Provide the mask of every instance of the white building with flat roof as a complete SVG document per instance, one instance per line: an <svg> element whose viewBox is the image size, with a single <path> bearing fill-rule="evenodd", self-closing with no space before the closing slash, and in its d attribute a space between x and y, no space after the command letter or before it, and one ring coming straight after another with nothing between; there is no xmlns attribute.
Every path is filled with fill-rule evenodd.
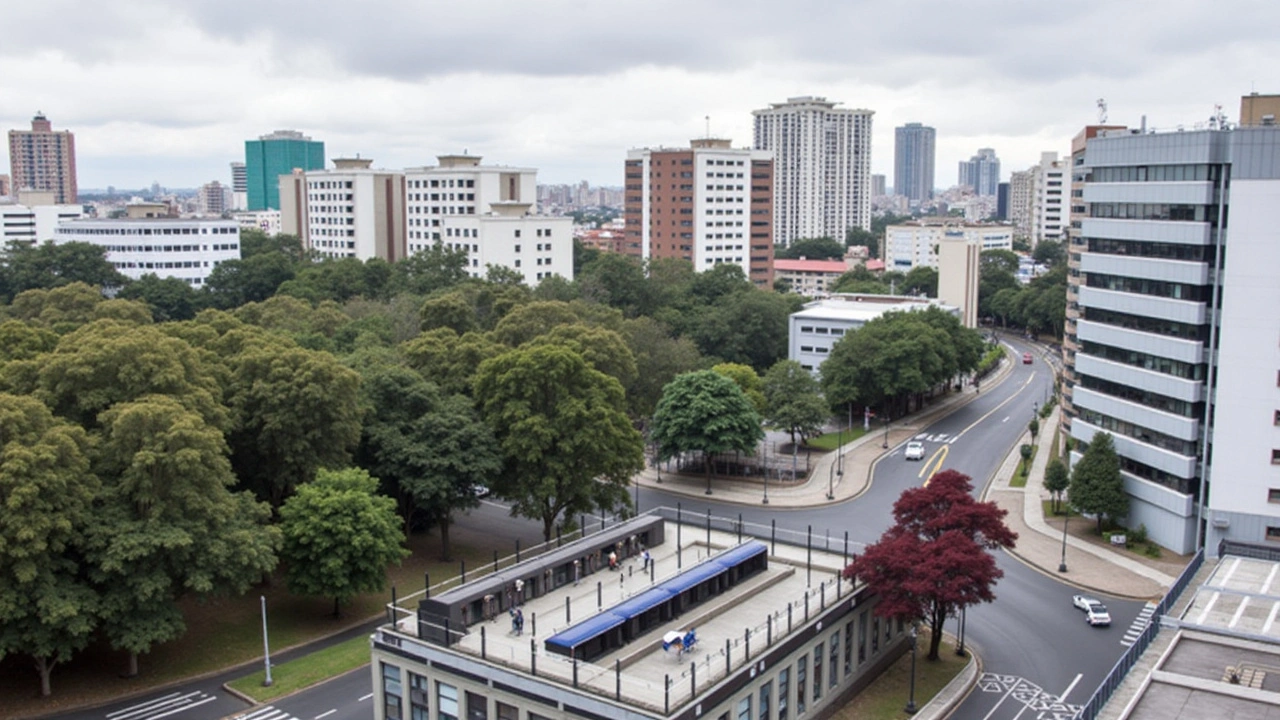
<svg viewBox="0 0 1280 720"><path fill-rule="evenodd" d="M392 262L406 257L406 242L404 220L404 176L402 172L370 168L373 160L358 158L334 158L332 169L303 171L295 170L293 174L279 176L279 195L281 232L301 237L305 248L325 257L337 258L348 257L363 260L378 258Z"/></svg>
<svg viewBox="0 0 1280 720"><path fill-rule="evenodd" d="M954 241L961 240L979 245L981 251L998 249L1011 250L1015 230L1012 226L926 220L885 227L885 254L886 270L905 272L915 267L923 266L935 268L939 267L938 248L944 240Z"/></svg>
<svg viewBox="0 0 1280 720"><path fill-rule="evenodd" d="M467 252L468 272L474 277L484 277L489 265L503 266L521 273L530 287L553 275L573 279L573 251L572 218L539 215L536 208L537 186L535 169L481 165L481 156L459 155L442 155L435 166L405 169L407 246L409 254L430 248L436 242Z"/></svg>
<svg viewBox="0 0 1280 720"><path fill-rule="evenodd" d="M57 226L54 237L55 243L84 242L93 244L106 249L106 258L121 274L135 280L151 273L161 278L176 277L195 287L202 286L214 268L222 262L240 258L239 225L236 220L161 218L82 219L63 222Z"/></svg>
<svg viewBox="0 0 1280 720"><path fill-rule="evenodd" d="M61 222L80 218L84 216L83 205L33 204L25 204L0 201L0 249L12 241L30 244L42 243L54 239L57 225Z"/></svg>
<svg viewBox="0 0 1280 720"><path fill-rule="evenodd" d="M789 316L788 359L799 362L803 368L816 374L836 343L840 341L846 333L857 329L888 312L920 310L935 306L958 315L960 309L933 299L917 297L842 293L804 304L804 309Z"/></svg>

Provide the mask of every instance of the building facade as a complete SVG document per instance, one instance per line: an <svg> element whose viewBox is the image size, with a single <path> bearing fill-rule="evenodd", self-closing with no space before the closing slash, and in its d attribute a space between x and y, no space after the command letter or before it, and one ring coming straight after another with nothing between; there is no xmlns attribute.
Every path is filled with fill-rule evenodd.
<svg viewBox="0 0 1280 720"><path fill-rule="evenodd" d="M774 171L771 155L766 151L733 148L727 139L694 139L688 149L640 149L629 151L626 163L625 252L647 260L653 258L679 258L689 261L698 272L726 263L736 264L755 285L769 289L772 285Z"/></svg>
<svg viewBox="0 0 1280 720"><path fill-rule="evenodd" d="M975 193L980 196L996 196L998 191L1000 172L1000 162L993 148L981 148L969 161L959 161L958 174L958 185L972 188Z"/></svg>
<svg viewBox="0 0 1280 720"><path fill-rule="evenodd" d="M1011 173L1009 185L1008 215L1007 219L1013 226L1017 237L1030 241L1033 230L1033 216L1035 191L1034 168L1026 171L1018 171Z"/></svg>
<svg viewBox="0 0 1280 720"><path fill-rule="evenodd" d="M936 130L917 122L895 128L894 193L906 197L910 205L914 207L933 198L935 182Z"/></svg>
<svg viewBox="0 0 1280 720"><path fill-rule="evenodd" d="M280 130L245 143L246 210L281 209L279 196L280 176L292 174L295 169L306 171L325 169L324 142L315 141L299 132L291 130Z"/></svg>
<svg viewBox="0 0 1280 720"><path fill-rule="evenodd" d="M61 222L83 217L83 206L24 203L16 203L0 201L0 248L13 241L29 244L35 244L53 240L57 226Z"/></svg>
<svg viewBox="0 0 1280 720"><path fill-rule="evenodd" d="M829 237L842 242L849 227L870 228L870 200L871 194L870 161L873 110L839 108L822 97L791 97L784 103L772 103L769 109L754 110L754 149L772 152L774 179L773 214L773 242L784 245L803 238Z"/></svg>
<svg viewBox="0 0 1280 720"><path fill-rule="evenodd" d="M277 210L265 210L263 211L240 211L232 213L232 217L238 222L242 230L254 230L262 232L270 236L280 235L282 231L282 212Z"/></svg>
<svg viewBox="0 0 1280 720"><path fill-rule="evenodd" d="M222 262L240 258L239 225L235 220L154 217L150 218L84 219L61 222L55 230L54 241L59 244L69 242L83 242L93 244L106 249L106 258L122 275L137 280L150 273L162 278L176 277L195 287L202 286L214 268Z"/></svg>
<svg viewBox="0 0 1280 720"><path fill-rule="evenodd" d="M197 206L202 214L214 216L220 216L231 209L231 189L215 180L202 186L197 192Z"/></svg>
<svg viewBox="0 0 1280 720"><path fill-rule="evenodd" d="M874 197L881 197L887 195L887 185L886 176L882 174L871 174L871 195Z"/></svg>
<svg viewBox="0 0 1280 720"><path fill-rule="evenodd" d="M232 202L231 209L239 211L247 209L247 193L248 189L247 168L245 162L230 162L231 176L231 180Z"/></svg>
<svg viewBox="0 0 1280 720"><path fill-rule="evenodd" d="M41 113L37 113L32 120L30 130L10 130L9 135L10 181L13 195L24 190L54 192L54 203L63 205L77 203L77 188L74 134L69 131L54 131L49 120Z"/></svg>
<svg viewBox="0 0 1280 720"><path fill-rule="evenodd" d="M1040 164L1033 168L1032 221L1031 241L1033 246L1044 240L1065 242L1070 221L1070 200L1069 196L1070 172L1066 162L1060 159L1057 152L1050 151L1042 153Z"/></svg>
<svg viewBox="0 0 1280 720"><path fill-rule="evenodd" d="M838 279L853 266L860 262L856 260L810 260L802 257L798 259L773 259L775 281L786 282L790 292L806 297L815 298L827 296Z"/></svg>
<svg viewBox="0 0 1280 720"><path fill-rule="evenodd" d="M281 232L299 236L306 248L326 257L349 257L364 260L379 258L393 263L407 255L404 178L403 172L371 169L371 159L336 158L333 169L293 173L280 177Z"/></svg>
<svg viewBox="0 0 1280 720"><path fill-rule="evenodd" d="M888 312L920 310L935 306L958 315L959 309L933 299L891 295L846 294L841 293L807 303L802 310L789 316L788 359L799 362L803 368L817 374L834 346L847 333Z"/></svg>
<svg viewBox="0 0 1280 720"><path fill-rule="evenodd" d="M538 214L536 204L537 190L536 169L481 165L482 157L465 155L439 155L437 165L405 169L407 246L409 254L429 248L436 242L467 252L468 272L474 277L484 277L489 265L507 267L522 274L527 284L533 286L553 275L573 279L572 218Z"/></svg>
<svg viewBox="0 0 1280 720"><path fill-rule="evenodd" d="M1014 232L1011 226L956 222L948 219L932 220L925 219L886 227L884 259L886 263L886 269L905 272L915 267L923 266L939 268L938 248L944 240L960 240L974 244L979 248L979 252L987 250L1011 250Z"/></svg>
<svg viewBox="0 0 1280 720"><path fill-rule="evenodd" d="M984 248L980 240L963 236L945 235L937 247L938 290L937 295L939 301L959 309L959 318L965 327L974 328L978 326L979 289L981 269L981 254Z"/></svg>
<svg viewBox="0 0 1280 720"><path fill-rule="evenodd" d="M1212 556L1220 539L1280 544L1280 343L1280 285L1274 280L1280 252L1271 218L1280 195L1280 128L1260 126L1170 133L1106 132L1087 140L1080 171L1084 175L1081 202L1088 210L1068 251L1078 277L1069 289L1067 335L1064 340L1066 431L1079 442L1075 459L1100 430L1113 435L1130 504L1127 526L1145 525L1152 539L1183 554L1202 544Z"/></svg>
<svg viewBox="0 0 1280 720"><path fill-rule="evenodd" d="M401 719L596 720L791 719L824 716L845 703L911 647L911 627L876 617L877 596L838 578L848 554L778 542L768 544L719 526L679 525L674 517L656 527L648 515L595 531L570 544L529 555L459 587L411 596L388 607L392 621L380 626L371 638L375 720ZM600 557L613 554L620 572L610 572ZM598 585L596 593L579 585Z"/></svg>

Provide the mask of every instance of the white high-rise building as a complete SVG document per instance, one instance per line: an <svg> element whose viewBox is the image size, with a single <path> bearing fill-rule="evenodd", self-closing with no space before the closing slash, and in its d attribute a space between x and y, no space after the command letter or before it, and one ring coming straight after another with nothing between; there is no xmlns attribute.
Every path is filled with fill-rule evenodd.
<svg viewBox="0 0 1280 720"><path fill-rule="evenodd" d="M1032 203L1032 234L1031 238L1033 246L1044 240L1062 241L1066 238L1070 220L1070 173L1067 161L1059 159L1058 152L1042 152L1040 163L1032 169L1033 190Z"/></svg>
<svg viewBox="0 0 1280 720"><path fill-rule="evenodd" d="M994 225L959 222L954 219L925 220L889 226L885 230L885 269L904 272L920 266L938 268L938 247L945 240L961 240L972 243L980 248L979 252L990 250L1012 250L1013 230L1007 225Z"/></svg>
<svg viewBox="0 0 1280 720"><path fill-rule="evenodd" d="M870 159L873 110L840 108L822 97L791 97L784 103L772 103L770 108L753 111L755 149L772 151L774 160L774 242L785 245L802 238L830 237L842 243L848 228L870 229Z"/></svg>
<svg viewBox="0 0 1280 720"><path fill-rule="evenodd" d="M1082 160L1084 217L1068 251L1077 270L1068 293L1068 320L1064 346L1064 405L1066 431L1080 443L1072 455L1074 460L1100 430L1113 435L1130 504L1126 527L1145 526L1152 540L1183 554L1199 546L1216 556L1220 539L1273 546L1280 541L1280 285L1275 278L1280 259L1274 216L1280 197L1280 128L1260 126L1163 133L1107 131L1087 140Z"/></svg>
<svg viewBox="0 0 1280 720"><path fill-rule="evenodd" d="M522 273L527 284L533 285L553 275L573 279L572 218L540 215L536 212L536 169L481 165L481 157L466 155L438 156L438 165L406 169L404 175L406 190L406 227L409 254L426 249L439 241L449 248L466 250L470 273L473 277L484 277L488 265L504 266Z"/></svg>
<svg viewBox="0 0 1280 720"><path fill-rule="evenodd" d="M392 262L406 257L404 175L401 171L371 169L371 159L353 158L334 158L334 169L299 171L279 177L279 194L282 233L300 236L306 248L327 257L352 257L362 260L379 258Z"/></svg>
<svg viewBox="0 0 1280 720"><path fill-rule="evenodd" d="M1009 185L1008 219L1014 227L1016 234L1021 238L1030 239L1032 232L1033 201L1035 188L1034 169L1023 171L1016 171L1011 173Z"/></svg>
<svg viewBox="0 0 1280 720"><path fill-rule="evenodd" d="M625 208L627 253L643 258L680 258L691 262L695 271L703 271L724 263L737 264L758 287L771 288L773 178L771 152L732 147L730 140L705 138L693 140L688 148L648 148L629 151L625 168L629 187Z"/></svg>

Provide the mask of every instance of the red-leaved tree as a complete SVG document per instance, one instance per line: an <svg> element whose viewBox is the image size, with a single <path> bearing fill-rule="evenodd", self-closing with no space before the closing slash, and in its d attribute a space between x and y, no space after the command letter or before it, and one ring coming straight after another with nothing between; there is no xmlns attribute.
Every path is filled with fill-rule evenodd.
<svg viewBox="0 0 1280 720"><path fill-rule="evenodd" d="M924 619L932 626L928 659L938 660L944 620L955 610L994 599L993 586L1002 575L990 550L1013 547L1018 536L1002 523L1006 512L990 502L977 502L973 497L970 477L952 469L935 474L926 486L905 491L894 505L895 524L842 571L844 578L863 582L881 598L875 612L882 617L911 622Z"/></svg>

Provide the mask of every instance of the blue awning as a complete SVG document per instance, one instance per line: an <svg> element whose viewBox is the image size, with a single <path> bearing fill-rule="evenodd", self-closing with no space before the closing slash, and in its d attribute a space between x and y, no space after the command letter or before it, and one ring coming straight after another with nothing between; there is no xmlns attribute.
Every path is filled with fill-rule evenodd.
<svg viewBox="0 0 1280 720"><path fill-rule="evenodd" d="M733 568L758 555L767 554L767 547L764 543L756 541L743 544L725 551L713 558L714 562L726 568Z"/></svg>
<svg viewBox="0 0 1280 720"><path fill-rule="evenodd" d="M672 594L663 587L659 586L644 591L612 608L610 612L623 618L630 619L637 617L669 600Z"/></svg>
<svg viewBox="0 0 1280 720"><path fill-rule="evenodd" d="M568 649L572 649L596 637L623 624L626 619L609 611L605 611L572 626L552 636L545 641L545 645L554 645Z"/></svg>

